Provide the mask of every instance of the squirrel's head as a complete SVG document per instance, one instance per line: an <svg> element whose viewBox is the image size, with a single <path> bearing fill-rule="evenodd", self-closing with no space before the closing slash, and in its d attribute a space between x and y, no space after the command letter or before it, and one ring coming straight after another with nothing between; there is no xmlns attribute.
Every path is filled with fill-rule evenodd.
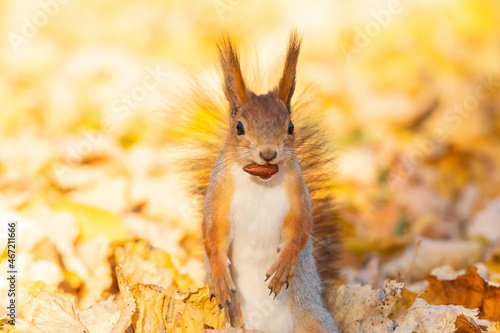
<svg viewBox="0 0 500 333"><path fill-rule="evenodd" d="M234 152L236 156L241 157L242 164L248 161L262 165L267 164L277 164L290 158L293 154L294 126L291 120L291 99L295 89L296 67L300 49L301 39L294 30L290 35L283 73L277 86L266 94L259 96L247 89L241 72L238 55L230 40L226 39L217 44L219 51L219 56L223 73L223 89L230 106L230 122L228 142L228 149Z"/></svg>

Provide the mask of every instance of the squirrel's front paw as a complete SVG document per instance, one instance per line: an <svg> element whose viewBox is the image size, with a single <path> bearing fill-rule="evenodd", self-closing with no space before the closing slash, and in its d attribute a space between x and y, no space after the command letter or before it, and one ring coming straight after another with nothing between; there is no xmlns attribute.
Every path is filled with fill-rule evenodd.
<svg viewBox="0 0 500 333"><path fill-rule="evenodd" d="M229 306L231 301L230 291L234 295L236 292L236 288L231 277L230 272L228 267L224 267L226 268L219 271L220 272L212 270L210 276L208 283L211 292L210 301L215 296L218 303L219 309L221 309L225 306Z"/></svg>
<svg viewBox="0 0 500 333"><path fill-rule="evenodd" d="M271 267L266 273L266 281L274 274L268 286L270 290L270 295L274 292L274 299L278 295L284 285L286 284L286 289L287 289L291 280L294 275L295 271L296 261L297 255L295 255L293 251L281 251Z"/></svg>

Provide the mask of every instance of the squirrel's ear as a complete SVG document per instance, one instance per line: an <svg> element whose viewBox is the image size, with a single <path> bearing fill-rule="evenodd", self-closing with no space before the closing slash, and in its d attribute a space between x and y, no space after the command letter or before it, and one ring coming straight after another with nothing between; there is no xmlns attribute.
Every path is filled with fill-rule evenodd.
<svg viewBox="0 0 500 333"><path fill-rule="evenodd" d="M217 46L219 53L219 57L223 73L223 86L224 92L231 106L231 115L234 117L237 112L239 107L249 98L249 93L246 88L241 72L238 54L231 41L228 37L226 37L217 42Z"/></svg>
<svg viewBox="0 0 500 333"><path fill-rule="evenodd" d="M298 35L297 31L293 30L290 35L287 50L286 56L285 63L282 76L278 85L273 92L275 96L285 103L289 111L291 111L290 105L291 101L295 88L296 72L296 68L300 51L302 36Z"/></svg>

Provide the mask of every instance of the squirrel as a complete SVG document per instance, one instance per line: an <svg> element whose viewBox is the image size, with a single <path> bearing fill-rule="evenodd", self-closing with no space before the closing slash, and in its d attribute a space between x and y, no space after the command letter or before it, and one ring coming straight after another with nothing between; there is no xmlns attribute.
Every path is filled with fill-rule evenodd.
<svg viewBox="0 0 500 333"><path fill-rule="evenodd" d="M225 309L233 327L241 327L269 332L338 332L337 325L326 307L326 292L330 289L336 276L337 232L333 190L332 154L316 113L311 115L306 112L308 103L302 95L292 103L296 84L296 70L302 38L294 29L289 37L283 70L278 85L266 94L257 95L248 89L241 71L239 57L233 42L226 36L217 43L218 55L223 75L222 92L210 91L206 84L195 82L193 98L184 98L182 103L172 106L173 116L169 123L176 125L166 129L165 141L178 148L183 146L192 156L181 158L190 169L191 179L197 179L191 192L204 198L202 206L202 240L205 251L208 286L220 309Z"/></svg>
<svg viewBox="0 0 500 333"><path fill-rule="evenodd" d="M227 38L217 44L223 75L223 90L229 104L229 127L224 147L216 159L206 194L202 227L204 245L209 267L208 285L219 304L219 308L226 306L234 326L245 324L247 328L259 329L265 332L338 332L336 324L324 304L321 291L322 287L313 252L311 198L302 174L300 165L294 152L295 148L291 101L296 86L296 69L302 39L293 31L289 40L283 73L277 87L266 94L258 95L249 90L242 75L238 55L231 40Z"/></svg>

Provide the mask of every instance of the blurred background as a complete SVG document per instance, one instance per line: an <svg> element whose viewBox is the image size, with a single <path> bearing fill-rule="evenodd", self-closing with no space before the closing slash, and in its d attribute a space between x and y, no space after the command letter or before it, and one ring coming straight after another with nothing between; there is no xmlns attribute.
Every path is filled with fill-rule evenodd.
<svg viewBox="0 0 500 333"><path fill-rule="evenodd" d="M195 203L184 191L163 152L158 133L172 100L197 76L209 86L218 86L215 39L225 32L236 40L245 63L256 63L263 76L281 64L288 35L293 26L303 33L304 41L298 71L298 87L309 87L316 108L325 114L324 121L337 153L338 201L343 231L342 281L379 285L384 278L397 277L411 283L424 277L433 267L449 264L459 270L481 260L499 274L500 208L500 3L496 0L404 0L308 1L210 0L204 1L28 0L0 2L0 107L0 220L20 220L17 258L21 308L30 290L44 288L77 296L79 307L87 306L117 291L112 268L121 255L129 266L147 265L151 275L136 277L140 281L178 287L203 285L199 224ZM125 253L137 251L122 245L129 241L147 243L168 254L168 270ZM0 298L5 301L7 282L0 279ZM3 226L0 246L6 243L7 226ZM415 249L420 247L425 255L419 263ZM450 258L435 255L449 251Z"/></svg>

